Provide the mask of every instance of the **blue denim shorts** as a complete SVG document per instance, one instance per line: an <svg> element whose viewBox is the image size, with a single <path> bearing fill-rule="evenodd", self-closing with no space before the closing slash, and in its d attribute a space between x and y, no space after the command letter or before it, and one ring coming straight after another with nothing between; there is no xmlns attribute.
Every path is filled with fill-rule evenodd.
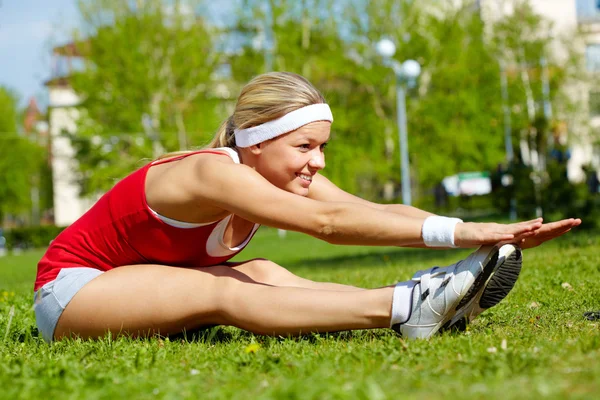
<svg viewBox="0 0 600 400"><path fill-rule="evenodd" d="M79 290L93 279L104 272L93 268L83 267L77 267L73 268L62 268L55 280L47 283L38 290L34 295L34 308L37 326L43 338L47 342L51 342L54 336L54 332L59 319L64 309Z"/></svg>

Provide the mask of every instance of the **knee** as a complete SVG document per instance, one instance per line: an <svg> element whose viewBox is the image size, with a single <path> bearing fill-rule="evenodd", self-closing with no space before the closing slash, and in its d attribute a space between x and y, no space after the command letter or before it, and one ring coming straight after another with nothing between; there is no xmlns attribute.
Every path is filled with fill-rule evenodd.
<svg viewBox="0 0 600 400"><path fill-rule="evenodd" d="M292 273L275 263L266 259L255 259L248 262L245 269L248 275L256 282L277 286L283 285L295 277Z"/></svg>

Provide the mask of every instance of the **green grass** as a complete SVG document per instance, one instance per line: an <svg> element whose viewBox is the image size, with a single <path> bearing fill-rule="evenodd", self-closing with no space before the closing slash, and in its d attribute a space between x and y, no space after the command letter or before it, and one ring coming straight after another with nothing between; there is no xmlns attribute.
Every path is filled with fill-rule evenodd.
<svg viewBox="0 0 600 400"><path fill-rule="evenodd" d="M335 398L378 399L459 397L464 398L594 398L600 390L600 323L588 321L581 316L585 311L600 310L600 238L589 233L578 233L526 252L524 268L515 288L501 304L481 315L466 333L447 333L426 341L404 342L388 330L359 331L325 335L310 335L299 338L275 338L256 336L234 328L215 327L183 338L134 340L127 338L107 338L97 341L70 340L47 345L38 335L31 306L35 266L42 252L0 258L0 398L13 399L55 398L92 399L132 398L165 399L193 398L212 399L331 399ZM273 229L259 233L242 258L267 257L308 278L333 281L367 287L374 287L409 278L415 270L435 265L444 265L466 255L468 251L441 251L387 248L337 247L294 233L281 240ZM11 308L15 316L8 327Z"/></svg>

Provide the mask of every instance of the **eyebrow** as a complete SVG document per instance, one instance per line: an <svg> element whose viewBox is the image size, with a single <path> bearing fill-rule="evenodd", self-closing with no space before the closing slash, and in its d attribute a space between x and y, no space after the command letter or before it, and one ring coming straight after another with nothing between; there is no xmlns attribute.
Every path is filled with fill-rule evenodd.
<svg viewBox="0 0 600 400"><path fill-rule="evenodd" d="M296 139L298 141L302 141L306 140L312 142L320 142L320 140L318 140L309 136L308 136L305 134L304 134ZM331 135L323 142L324 143L329 142L331 139Z"/></svg>

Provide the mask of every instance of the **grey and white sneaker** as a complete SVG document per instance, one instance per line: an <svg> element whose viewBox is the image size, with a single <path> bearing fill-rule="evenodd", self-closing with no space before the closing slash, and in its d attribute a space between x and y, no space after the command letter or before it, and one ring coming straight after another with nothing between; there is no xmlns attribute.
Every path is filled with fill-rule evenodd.
<svg viewBox="0 0 600 400"><path fill-rule="evenodd" d="M478 293L455 314L453 318L444 325L440 330L445 330L452 329L460 331L466 330L467 325L476 317L484 311L496 305L507 296L514 286L520 273L522 264L522 251L517 245L511 244L507 244L500 247L497 262L493 270Z"/></svg>
<svg viewBox="0 0 600 400"><path fill-rule="evenodd" d="M391 327L406 338L429 338L447 324L452 321L456 314L461 312L472 303L496 268L499 254L499 246L483 246L464 259L447 267L434 267L430 269L417 272L412 279L417 282L413 290L413 304L409 319L401 324L396 324Z"/></svg>

